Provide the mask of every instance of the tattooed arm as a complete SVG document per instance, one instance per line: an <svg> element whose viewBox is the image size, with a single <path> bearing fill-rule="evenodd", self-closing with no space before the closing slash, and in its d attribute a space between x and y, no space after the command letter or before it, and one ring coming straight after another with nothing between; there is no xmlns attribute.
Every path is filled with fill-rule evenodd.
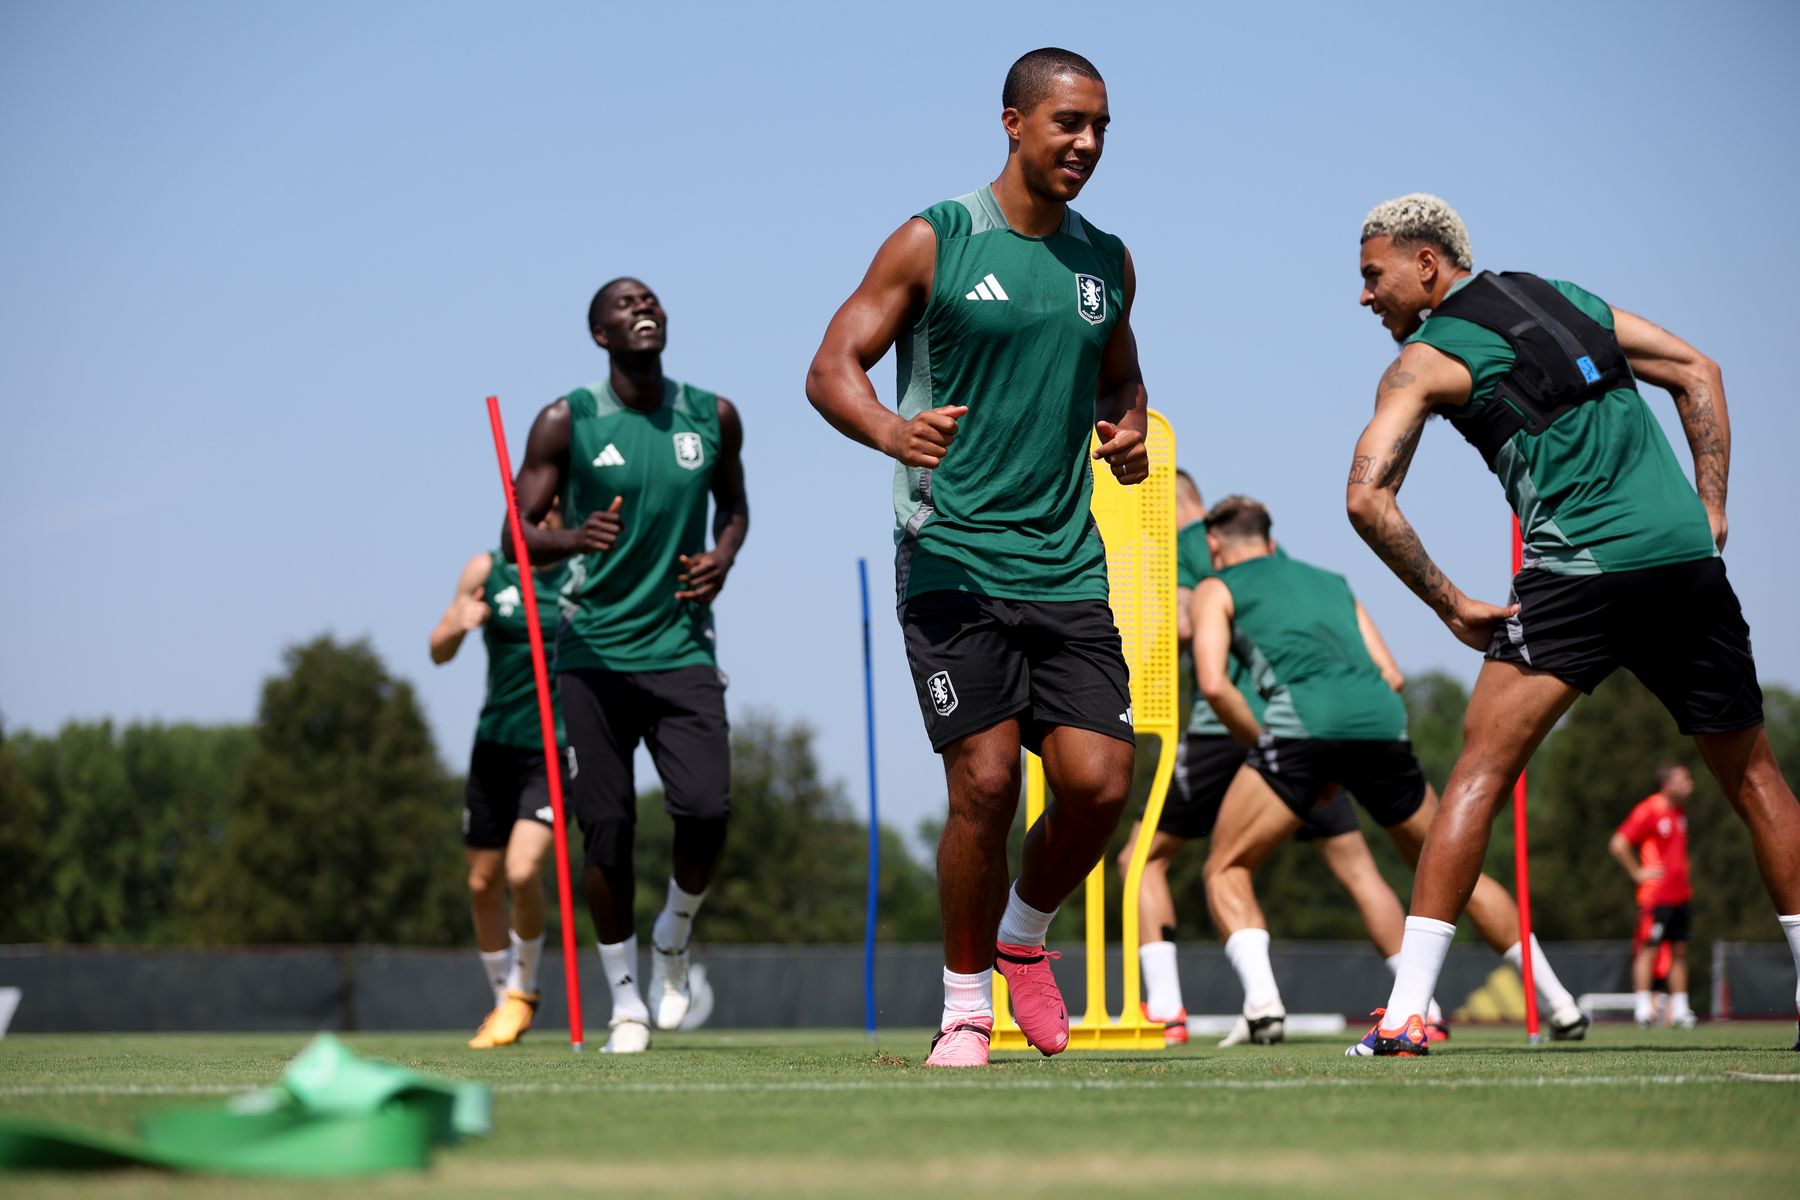
<svg viewBox="0 0 1800 1200"><path fill-rule="evenodd" d="M1615 333L1635 375L1670 392L1680 417L1693 456L1696 489L1708 515L1716 547L1722 550L1727 539L1726 498L1730 459L1730 427L1719 365L1680 338L1631 313L1614 309Z"/></svg>
<svg viewBox="0 0 1800 1200"><path fill-rule="evenodd" d="M1496 623L1513 612L1466 597L1437 567L1399 507L1397 497L1431 409L1439 405L1466 403L1472 382L1464 365L1426 345L1409 343L1384 374L1378 386L1375 414L1357 443L1347 485L1346 504L1352 526L1394 573L1439 616L1461 642L1485 651Z"/></svg>

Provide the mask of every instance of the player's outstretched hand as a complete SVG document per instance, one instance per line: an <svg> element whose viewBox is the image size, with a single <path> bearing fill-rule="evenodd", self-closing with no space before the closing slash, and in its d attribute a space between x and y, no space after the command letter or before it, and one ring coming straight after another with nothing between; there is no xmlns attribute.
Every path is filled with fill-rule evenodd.
<svg viewBox="0 0 1800 1200"><path fill-rule="evenodd" d="M929 468L938 467L957 432L957 422L969 409L963 405L950 405L924 411L897 427L886 452L905 466Z"/></svg>
<svg viewBox="0 0 1800 1200"><path fill-rule="evenodd" d="M478 587L472 595L458 596L452 607L451 621L457 632L466 634L482 625L490 615L490 608L483 600L485 589Z"/></svg>
<svg viewBox="0 0 1800 1200"><path fill-rule="evenodd" d="M1487 651L1499 623L1519 612L1519 605L1504 607L1489 604L1461 595L1446 623L1454 635L1465 644L1480 651Z"/></svg>
<svg viewBox="0 0 1800 1200"><path fill-rule="evenodd" d="M1148 450L1144 434L1139 431L1121 427L1109 421L1098 421L1095 426L1102 443L1092 456L1107 463L1120 483L1130 485L1142 482L1149 474Z"/></svg>
<svg viewBox="0 0 1800 1200"><path fill-rule="evenodd" d="M722 589L726 577L732 565L732 559L714 549L695 555L679 555L678 560L682 569L679 579L687 587L674 593L677 600L711 604Z"/></svg>
<svg viewBox="0 0 1800 1200"><path fill-rule="evenodd" d="M609 508L602 512L591 513L579 528L579 550L584 553L601 552L611 550L624 529L620 512L622 505L622 496L616 496Z"/></svg>

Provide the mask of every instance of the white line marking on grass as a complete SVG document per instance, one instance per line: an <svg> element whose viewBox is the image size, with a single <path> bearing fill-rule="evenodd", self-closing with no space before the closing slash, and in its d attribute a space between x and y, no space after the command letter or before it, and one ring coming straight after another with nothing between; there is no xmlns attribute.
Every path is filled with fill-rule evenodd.
<svg viewBox="0 0 1800 1200"><path fill-rule="evenodd" d="M1257 1080L1212 1079L1160 1080L1066 1079L1033 1080L957 1077L939 1079L695 1082L622 1081L615 1083L514 1082L491 1085L496 1094L695 1094L832 1093L919 1090L1043 1091L1051 1090L1142 1091L1240 1091L1369 1088L1387 1085L1444 1089L1565 1087L1638 1087L1737 1082L1800 1082L1800 1075L1763 1075L1731 1072L1718 1074L1423 1078L1392 1076L1373 1078L1320 1078ZM0 1099L67 1096L186 1096L229 1095L251 1090L258 1085L197 1084L183 1085L116 1084L95 1083L0 1086Z"/></svg>
<svg viewBox="0 0 1800 1200"><path fill-rule="evenodd" d="M1727 1078L1739 1081L1770 1083L1800 1083L1800 1074L1768 1074L1741 1072L1725 1072Z"/></svg>
<svg viewBox="0 0 1800 1200"><path fill-rule="evenodd" d="M152 1095L190 1096L209 1095L231 1095L253 1090L262 1085L256 1084L203 1084L169 1085L133 1084L79 1084L25 1085L0 1087L0 1098L46 1096L109 1096Z"/></svg>
<svg viewBox="0 0 1800 1200"><path fill-rule="evenodd" d="M1031 1080L969 1078L813 1081L713 1082L525 1083L495 1084L494 1092L523 1094L690 1093L713 1094L780 1092L830 1093L894 1090L936 1090L971 1089L988 1091L1092 1090L1111 1091L1155 1090L1241 1091L1376 1087L1388 1084L1433 1088L1597 1086L1655 1086L1732 1081L1729 1075L1692 1074L1644 1076L1575 1076L1428 1078L1323 1078L1266 1080L1195 1079L1189 1080L1121 1080L1099 1079Z"/></svg>

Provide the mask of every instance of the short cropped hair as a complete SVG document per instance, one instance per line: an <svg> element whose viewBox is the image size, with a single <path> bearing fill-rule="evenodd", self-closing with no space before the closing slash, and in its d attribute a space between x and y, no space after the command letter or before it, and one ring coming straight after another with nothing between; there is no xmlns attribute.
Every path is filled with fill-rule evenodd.
<svg viewBox="0 0 1800 1200"><path fill-rule="evenodd" d="M1374 237L1385 236L1402 245L1424 243L1434 245L1463 270L1473 270L1474 262L1470 240L1465 225L1456 211L1442 198L1427 193L1413 193L1390 200L1376 206L1366 217L1362 227L1361 241L1365 242Z"/></svg>
<svg viewBox="0 0 1800 1200"><path fill-rule="evenodd" d="M1666 761L1657 765L1654 774L1659 789L1668 785L1677 772L1686 770L1684 764L1673 761Z"/></svg>
<svg viewBox="0 0 1800 1200"><path fill-rule="evenodd" d="M1209 510L1205 519L1207 530L1227 540L1252 540L1269 541L1273 519L1264 505L1248 496L1232 495L1220 500Z"/></svg>
<svg viewBox="0 0 1800 1200"><path fill-rule="evenodd" d="M1191 474L1184 469L1177 469L1175 473L1177 491L1197 505L1204 507L1200 491Z"/></svg>
<svg viewBox="0 0 1800 1200"><path fill-rule="evenodd" d="M609 291L620 284L628 282L640 282L636 277L622 276L610 280L600 286L592 298L588 312L588 328L590 332L598 328L606 296Z"/></svg>
<svg viewBox="0 0 1800 1200"><path fill-rule="evenodd" d="M1018 59L1008 71L1003 87L1002 107L1015 109L1022 113L1030 112L1048 93L1053 79L1063 74L1071 74L1104 83L1102 76L1089 60L1073 51L1048 46L1029 52Z"/></svg>

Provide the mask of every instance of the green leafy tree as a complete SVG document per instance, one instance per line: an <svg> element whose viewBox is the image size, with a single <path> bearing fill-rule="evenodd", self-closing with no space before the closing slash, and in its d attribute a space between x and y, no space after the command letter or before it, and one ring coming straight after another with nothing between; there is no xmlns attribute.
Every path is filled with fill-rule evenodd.
<svg viewBox="0 0 1800 1200"><path fill-rule="evenodd" d="M840 784L822 779L814 749L814 732L803 723L785 723L770 714L753 712L736 720L732 734L732 816L725 857L696 932L703 941L718 943L842 943L863 938L867 860L867 826L851 806ZM881 836L881 876L878 889L878 937L885 941L933 941L939 937L933 876L916 862L897 833L884 827ZM672 829L660 789L639 794L635 860L638 880L637 912L640 938L648 939L650 923L663 904L669 872ZM585 910L579 895L580 837L573 830L570 841L578 910ZM584 937L592 935L584 911L580 919Z"/></svg>
<svg viewBox="0 0 1800 1200"><path fill-rule="evenodd" d="M44 846L47 806L21 760L17 738L9 740L0 727L0 942L33 942L47 939L43 923L48 909L43 893L46 860Z"/></svg>
<svg viewBox="0 0 1800 1200"><path fill-rule="evenodd" d="M468 935L463 866L456 825L457 789L440 764L411 685L390 676L366 641L342 644L327 636L286 652L286 673L265 683L253 738L230 812L224 817L220 856L212 872L186 896L208 941L219 943L319 943L464 944Z"/></svg>

